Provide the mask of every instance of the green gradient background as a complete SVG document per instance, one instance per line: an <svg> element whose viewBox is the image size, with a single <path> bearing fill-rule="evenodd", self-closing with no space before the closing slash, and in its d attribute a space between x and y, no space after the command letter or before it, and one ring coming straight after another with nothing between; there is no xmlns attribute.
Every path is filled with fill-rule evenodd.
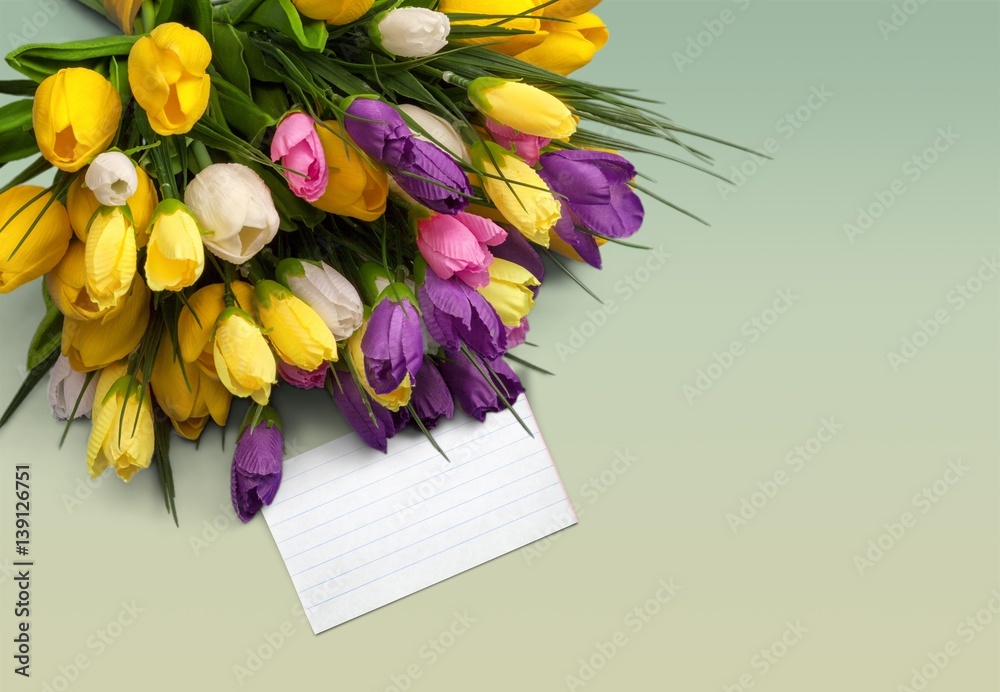
<svg viewBox="0 0 1000 692"><path fill-rule="evenodd" d="M85 424L74 426L62 452L41 390L35 393L0 437L5 470L18 460L33 462L33 677L29 682L11 675L12 582L0 585L0 679L5 690L38 690L81 652L92 661L69 690L326 689L379 692L415 663L423 673L411 690L566 690L565 677L621 629L629 640L583 690L721 690L747 673L767 692L894 690L952 638L961 620L986 605L1000 581L1000 518L998 514L1000 279L993 281L907 365L894 373L885 355L947 303L948 292L998 250L1000 170L1000 6L997 2L930 1L886 41L875 25L893 12L890 2L752 2L744 11L734 2L608 1L599 10L614 31L611 45L583 75L593 82L638 86L679 122L756 147L772 136L781 145L776 157L725 200L709 177L649 158L640 162L663 194L711 220L709 229L652 202L642 240L673 255L629 301L615 287L647 260L643 253L618 246L606 249L606 272L580 271L590 288L621 306L578 352L561 358L556 348L600 306L569 282L553 277L532 319L536 348L522 355L559 373L555 378L526 374L531 403L582 521L536 554L514 553L317 637L295 612L296 595L263 520L225 530L197 556L188 541L214 519L228 518L228 457L215 430L198 451L177 442L173 456L181 527L176 530L164 515L155 474L143 473L129 488L109 478L70 514L61 499L84 477ZM911 496L943 476L949 459L962 459L972 470L871 569L860 576L852 558L911 506ZM736 535L725 518L784 464L786 455L831 415L844 429ZM850 244L842 229L920 153L948 126L961 137L867 234ZM22 379L21 363L41 301L30 288L0 300L0 395L7 400ZM926 690L997 691L1000 623L996 618ZM293 453L337 437L345 428L322 395L278 395ZM747 354L692 406L681 391L736 338L747 344ZM737 19L681 73L671 56L728 7ZM283 624L296 632L241 688L231 670ZM69 5L41 32L47 42L93 35L103 24ZM788 287L800 300L753 345L740 328ZM638 634L623 624L626 613L652 596L665 577L683 588ZM834 95L790 140L776 132L776 122L822 85ZM123 598L146 610L100 657L86 639L117 616ZM750 659L780 637L788 620L801 622L810 631L764 676ZM419 651L451 625L453 611L468 611L478 622L431 666ZM12 558L12 470L0 471L0 560ZM640 460L603 495L584 488L625 450ZM37 9L35 2L3 0L3 34ZM712 146L723 173L749 156Z"/></svg>

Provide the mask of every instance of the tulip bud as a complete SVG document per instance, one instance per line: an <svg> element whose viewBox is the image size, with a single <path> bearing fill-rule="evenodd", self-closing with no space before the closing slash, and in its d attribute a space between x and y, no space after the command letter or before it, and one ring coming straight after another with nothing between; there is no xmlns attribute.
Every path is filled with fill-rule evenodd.
<svg viewBox="0 0 1000 692"><path fill-rule="evenodd" d="M342 341L348 338L356 331L363 321L364 307L357 289L337 271L325 263L309 262L290 258L281 261L277 266L276 275L279 282L287 287L317 313L329 329L337 341Z"/></svg>
<svg viewBox="0 0 1000 692"><path fill-rule="evenodd" d="M88 167L85 177L86 187L92 191L100 205L117 206L125 205L130 197L135 193L138 187L138 178L135 166L129 158L120 152L105 152L96 157Z"/></svg>
<svg viewBox="0 0 1000 692"><path fill-rule="evenodd" d="M131 354L140 343L148 325L150 313L150 293L142 279L136 276L131 289L124 297L119 309L102 320L83 320L67 318L63 321L62 352L68 359L73 369L79 372L87 372L105 367Z"/></svg>
<svg viewBox="0 0 1000 692"><path fill-rule="evenodd" d="M85 390L86 375L72 369L67 358L60 355L50 373L48 392L50 408L54 417L59 420L68 420L72 414L75 418L90 417L93 408L97 379L93 377Z"/></svg>
<svg viewBox="0 0 1000 692"><path fill-rule="evenodd" d="M374 0L292 0L292 3L301 14L312 19L322 20L332 25L340 26L355 22L368 12L374 4Z"/></svg>
<svg viewBox="0 0 1000 692"><path fill-rule="evenodd" d="M493 306L506 327L517 328L534 307L534 294L531 288L541 285L537 278L518 264L497 258L490 267L490 284L477 290Z"/></svg>
<svg viewBox="0 0 1000 692"><path fill-rule="evenodd" d="M323 148L312 117L303 113L292 113L283 119L277 127L271 145L270 152L272 161L281 161L289 187L295 195L309 202L314 202L321 198L325 192L329 182L329 169L326 163Z"/></svg>
<svg viewBox="0 0 1000 692"><path fill-rule="evenodd" d="M388 193L388 181L386 172L366 155L360 152L351 144L340 123L336 121L325 121L317 130L325 156L325 163L329 171L329 179L324 194L312 205L326 212L371 222L385 214Z"/></svg>
<svg viewBox="0 0 1000 692"><path fill-rule="evenodd" d="M537 45L543 41L546 35L541 29L540 19L534 15L536 3L532 0L441 0L437 9L445 14L470 16L483 15L480 19L470 18L454 19L453 24L457 26L479 26L497 29L500 21L497 17L505 17L500 28L504 29L517 30L508 36L487 36L479 38L461 39L461 43L472 45L482 45L488 49L508 55L514 55Z"/></svg>
<svg viewBox="0 0 1000 692"><path fill-rule="evenodd" d="M588 64L608 41L609 33L603 21L594 13L588 13L578 16L574 16L568 20L543 21L543 29L549 32L543 43L516 55L518 59L562 75L568 75Z"/></svg>
<svg viewBox="0 0 1000 692"><path fill-rule="evenodd" d="M550 139L567 140L577 131L577 120L563 102L545 91L525 83L490 77L481 77L472 81L468 88L468 95L474 106L485 115L500 123L522 133Z"/></svg>
<svg viewBox="0 0 1000 692"><path fill-rule="evenodd" d="M147 386L140 381L135 382L130 390L125 364L115 363L105 368L100 375L95 394L93 413L93 424L87 448L87 463L91 478L99 477L110 465L122 480L128 482L136 472L150 465L154 449L154 430L150 395Z"/></svg>
<svg viewBox="0 0 1000 692"><path fill-rule="evenodd" d="M163 202L156 209L152 223L145 268L148 287L154 291L170 290L175 292L195 284L204 270L204 250L200 228L188 209L179 201L170 199Z"/></svg>
<svg viewBox="0 0 1000 692"><path fill-rule="evenodd" d="M558 222L562 216L561 205L536 171L512 154L493 143L475 143L472 152L474 163L487 174L483 177L484 189L492 202L508 221L532 242L547 247L549 242L549 232Z"/></svg>
<svg viewBox="0 0 1000 692"><path fill-rule="evenodd" d="M150 383L154 395L160 407L170 419L175 430L185 439L194 440L198 439L211 418L219 426L224 426L228 418L232 396L219 381L207 376L197 366L186 364L175 350L169 339L162 339L153 366Z"/></svg>
<svg viewBox="0 0 1000 692"><path fill-rule="evenodd" d="M430 212L423 214L411 211L411 220L417 229L417 247L433 272L443 280L456 276L474 289L489 283L488 266L494 259L487 247L498 245L506 239L507 233L493 221L471 214L461 212L453 216Z"/></svg>
<svg viewBox="0 0 1000 692"><path fill-rule="evenodd" d="M567 19L574 18L589 12L599 4L602 0L557 0L546 5L542 10L543 15L547 18L552 18ZM542 5L545 0L537 0L536 5Z"/></svg>
<svg viewBox="0 0 1000 692"><path fill-rule="evenodd" d="M456 158L471 164L469 152L461 136L454 126L442 118L413 104L402 104L397 107L423 129L426 135L418 131L414 130L414 136L431 142L439 146Z"/></svg>
<svg viewBox="0 0 1000 692"><path fill-rule="evenodd" d="M369 31L373 42L391 55L407 58L427 57L435 54L447 45L451 27L449 18L443 13L420 7L402 7L383 12L375 17L369 25Z"/></svg>
<svg viewBox="0 0 1000 692"><path fill-rule="evenodd" d="M226 310L225 297L225 285L220 283L206 286L189 297L178 319L177 333L181 356L186 364L197 363L201 370L210 377L217 380L219 376L215 369L213 333L219 317ZM253 309L253 288L250 284L235 280L230 286L238 308L249 314Z"/></svg>
<svg viewBox="0 0 1000 692"><path fill-rule="evenodd" d="M243 523L249 522L263 506L272 504L281 483L284 445L280 419L273 407L267 406L260 411L260 421L252 428L245 422L237 441L231 472L231 499L237 515ZM256 410L251 407L251 414Z"/></svg>
<svg viewBox="0 0 1000 692"><path fill-rule="evenodd" d="M119 93L107 79L95 71L78 66L61 70L42 81L36 89L33 105L33 128L40 152L53 165L66 172L76 172L109 146L117 133L121 118L122 107Z"/></svg>
<svg viewBox="0 0 1000 692"><path fill-rule="evenodd" d="M122 304L101 308L91 299L86 289L85 244L73 238L66 253L58 265L45 276L47 292L65 317L81 320L93 320L107 317L117 312Z"/></svg>
<svg viewBox="0 0 1000 692"><path fill-rule="evenodd" d="M41 276L55 267L66 253L72 235L66 210L51 194L36 186L16 186L0 194L0 271L0 294L9 293L16 288Z"/></svg>
<svg viewBox="0 0 1000 692"><path fill-rule="evenodd" d="M131 222L119 207L102 207L91 222L85 252L86 289L90 297L101 311L117 306L123 295L129 291L136 273L137 253L135 231Z"/></svg>
<svg viewBox="0 0 1000 692"><path fill-rule="evenodd" d="M200 172L188 186L185 192L184 202L206 232L203 238L204 245L215 255L234 264L243 264L257 254L277 233L280 220L269 189L259 175L243 164L212 164Z"/></svg>
<svg viewBox="0 0 1000 692"><path fill-rule="evenodd" d="M134 98L147 114L152 130L163 136L188 133L206 110L210 94L210 77L206 72L212 57L211 47L205 37L198 32L177 23L167 23L155 27L150 34L139 39L131 48L128 59L128 79Z"/></svg>
<svg viewBox="0 0 1000 692"><path fill-rule="evenodd" d="M316 312L303 301L291 293L288 289L274 281L264 280L255 285L255 304L263 326L268 332L268 337L281 359L286 363L308 371L316 371L324 362L337 361L337 345L333 334Z"/></svg>
<svg viewBox="0 0 1000 692"><path fill-rule="evenodd" d="M243 398L250 397L259 405L266 405L270 399L271 386L277 382L277 376L275 358L260 328L247 313L237 307L225 309L216 323L213 351L215 368L221 382L233 395Z"/></svg>
<svg viewBox="0 0 1000 692"><path fill-rule="evenodd" d="M365 355L362 349L362 344L368 324L364 323L348 341L347 353L353 370L357 375L363 389L374 402L394 413L404 409L411 400L413 383L409 375L404 378L399 388L385 395L377 394L366 375ZM349 382L344 382L344 390L354 385Z"/></svg>

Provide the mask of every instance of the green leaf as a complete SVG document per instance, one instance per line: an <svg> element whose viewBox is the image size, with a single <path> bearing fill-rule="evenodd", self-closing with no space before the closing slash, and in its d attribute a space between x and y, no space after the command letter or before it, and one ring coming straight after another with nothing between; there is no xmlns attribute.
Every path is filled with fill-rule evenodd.
<svg viewBox="0 0 1000 692"><path fill-rule="evenodd" d="M235 25L245 21L248 16L261 4L262 0L231 0L219 8L217 16L221 22Z"/></svg>
<svg viewBox="0 0 1000 692"><path fill-rule="evenodd" d="M51 354L35 368L31 370L0 419L0 429L5 425L34 388L54 365L58 358L59 354L57 351Z"/></svg>
<svg viewBox="0 0 1000 692"><path fill-rule="evenodd" d="M320 52L325 48L329 37L329 33L325 22L306 18L300 14L290 0L264 0L245 18L244 23L255 28L276 30L293 41L304 51Z"/></svg>
<svg viewBox="0 0 1000 692"><path fill-rule="evenodd" d="M132 97L130 84L128 77L128 60L111 57L109 65L109 73L108 78L119 93L123 110L127 107Z"/></svg>
<svg viewBox="0 0 1000 692"><path fill-rule="evenodd" d="M179 526L176 508L175 491L170 458L170 446L171 426L167 416L157 409L154 418L154 450L153 461L158 473L165 504L168 513L172 515L176 526Z"/></svg>
<svg viewBox="0 0 1000 692"><path fill-rule="evenodd" d="M37 87L37 83L31 80L0 80L0 93L15 96L33 96Z"/></svg>
<svg viewBox="0 0 1000 692"><path fill-rule="evenodd" d="M238 133L244 135L252 146L258 147L268 128L273 127L276 123L275 119L262 110L244 93L238 88L221 78L214 78L211 86L217 91L220 104L228 124Z"/></svg>
<svg viewBox="0 0 1000 692"><path fill-rule="evenodd" d="M63 68L76 66L89 67L107 76L108 70L108 58L119 56L127 57L133 44L141 37L119 35L114 36L55 44L29 44L18 48L7 55L6 61L14 69L35 81L39 82Z"/></svg>
<svg viewBox="0 0 1000 692"><path fill-rule="evenodd" d="M46 312L34 335L29 347L27 363L28 370L32 370L42 363L52 354L58 350L61 344L63 321L63 316L58 307L52 300L43 284L43 297L45 301Z"/></svg>
<svg viewBox="0 0 1000 692"><path fill-rule="evenodd" d="M214 31L214 42L212 46L213 63L220 73L235 87L239 89L248 97L252 96L250 72L244 59L244 45L240 35L245 32L240 32L230 25L221 23L216 23Z"/></svg>
<svg viewBox="0 0 1000 692"><path fill-rule="evenodd" d="M38 147L32 131L32 99L25 99L9 103L0 108L0 164L24 158L38 153Z"/></svg>

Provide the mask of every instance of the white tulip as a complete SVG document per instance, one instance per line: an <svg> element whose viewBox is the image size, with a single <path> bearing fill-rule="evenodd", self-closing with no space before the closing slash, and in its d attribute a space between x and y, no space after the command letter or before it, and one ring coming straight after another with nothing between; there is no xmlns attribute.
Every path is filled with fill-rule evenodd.
<svg viewBox="0 0 1000 692"><path fill-rule="evenodd" d="M308 262L301 262L302 274L296 270L285 275L284 279L291 290L296 296L313 308L332 332L337 341L348 339L361 325L363 321L364 306L357 290L345 277L325 263L315 264Z"/></svg>
<svg viewBox="0 0 1000 692"><path fill-rule="evenodd" d="M97 156L88 167L85 177L86 187L91 190L100 204L111 206L123 206L136 191L138 186L138 178L134 164L125 154L118 152L106 152Z"/></svg>
<svg viewBox="0 0 1000 692"><path fill-rule="evenodd" d="M371 32L375 40L384 50L393 55L408 58L426 57L435 54L447 45L451 27L449 17L442 13L419 7L405 7L387 11L374 19Z"/></svg>
<svg viewBox="0 0 1000 692"><path fill-rule="evenodd" d="M432 142L441 147L457 159L471 163L470 153L457 129L450 123L444 119L418 106L410 104L404 104L397 107L426 132L429 137L418 131L414 133L417 138Z"/></svg>
<svg viewBox="0 0 1000 692"><path fill-rule="evenodd" d="M67 420L76 405L76 413L75 418L90 417L93 407L98 377L94 376L82 397L80 397L86 378L85 374L73 371L66 356L60 356L51 370L48 389L49 404L54 417L60 420Z"/></svg>
<svg viewBox="0 0 1000 692"><path fill-rule="evenodd" d="M200 172L186 188L184 202L206 233L203 237L204 246L218 257L235 264L243 264L254 256L276 236L280 221L269 189L264 181L251 169L241 164L212 164Z"/></svg>

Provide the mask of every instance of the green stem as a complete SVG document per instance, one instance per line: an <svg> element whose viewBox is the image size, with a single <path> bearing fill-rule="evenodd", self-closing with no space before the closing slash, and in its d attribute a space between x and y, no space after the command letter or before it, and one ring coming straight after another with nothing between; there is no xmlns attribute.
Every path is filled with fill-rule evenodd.
<svg viewBox="0 0 1000 692"><path fill-rule="evenodd" d="M193 140L190 146L190 148L201 171L213 164L212 160L207 148L204 143L198 140Z"/></svg>
<svg viewBox="0 0 1000 692"><path fill-rule="evenodd" d="M141 17L143 33L150 32L156 25L156 11L151 0L145 0L141 6Z"/></svg>

